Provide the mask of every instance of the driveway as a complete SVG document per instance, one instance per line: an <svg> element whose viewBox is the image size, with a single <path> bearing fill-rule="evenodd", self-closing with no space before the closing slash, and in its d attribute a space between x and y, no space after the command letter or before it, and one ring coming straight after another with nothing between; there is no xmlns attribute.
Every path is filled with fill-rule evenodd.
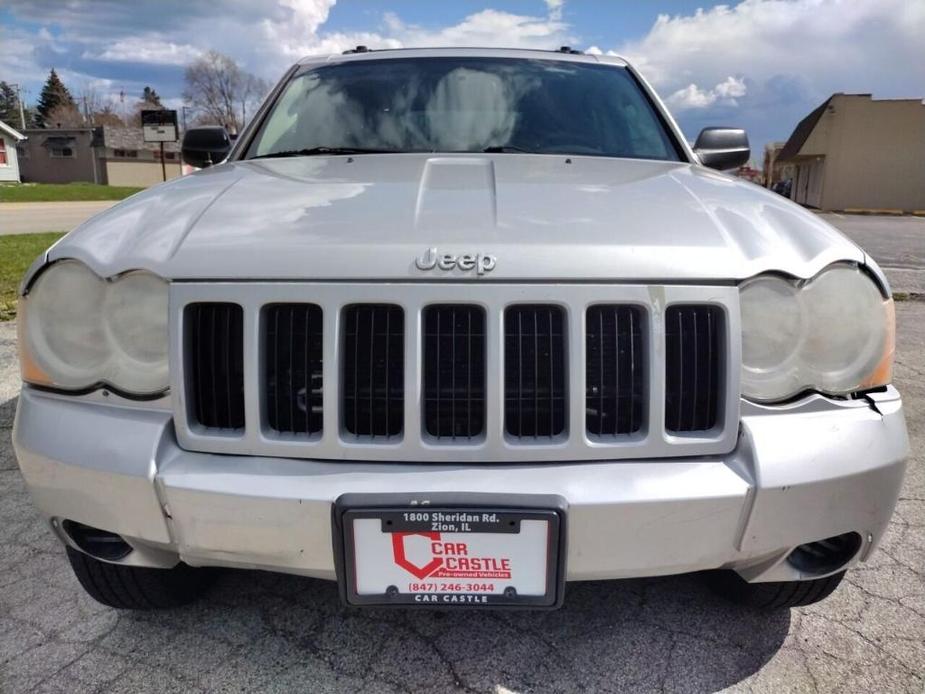
<svg viewBox="0 0 925 694"><path fill-rule="evenodd" d="M734 691L922 692L925 678L925 302L903 302L898 305L899 339L896 379L905 394L913 451L902 497L885 540L870 562L853 571L831 599L812 607L767 614L731 606L711 595L694 576L569 584L564 609L547 613L347 611L340 604L335 586L330 582L258 572L225 571L208 598L191 608L153 613L124 613L102 607L86 597L69 570L62 550L33 510L13 457L9 438L18 387L14 325L0 322L0 692L32 692L367 691L374 692L643 691L702 692L729 688Z"/></svg>
<svg viewBox="0 0 925 694"><path fill-rule="evenodd" d="M0 235L8 234L35 233L53 231L69 231L94 215L114 205L118 201L81 201L79 202L50 202L0 203Z"/></svg>

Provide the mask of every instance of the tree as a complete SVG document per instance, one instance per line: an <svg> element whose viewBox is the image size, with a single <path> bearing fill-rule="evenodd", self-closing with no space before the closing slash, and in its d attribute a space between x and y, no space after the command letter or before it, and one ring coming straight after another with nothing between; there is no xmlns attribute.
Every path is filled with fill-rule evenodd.
<svg viewBox="0 0 925 694"><path fill-rule="evenodd" d="M83 121L82 125L91 127L95 125L94 116L109 104L109 98L101 94L91 82L85 82L80 90L76 100Z"/></svg>
<svg viewBox="0 0 925 694"><path fill-rule="evenodd" d="M216 51L212 50L189 65L185 73L186 88L183 93L183 99L199 112L199 121L210 122L223 125L232 132L239 132L245 124L248 112L253 112L259 102L269 89L268 84L262 79L243 70L229 57Z"/></svg>
<svg viewBox="0 0 925 694"><path fill-rule="evenodd" d="M66 128L85 127L87 123L84 116L78 108L76 104L72 103L63 103L51 109L43 119L40 127L47 128Z"/></svg>
<svg viewBox="0 0 925 694"><path fill-rule="evenodd" d="M141 101L146 104L150 104L153 108L148 110L163 108L160 97L157 93L155 89L149 86L144 86L143 92Z"/></svg>
<svg viewBox="0 0 925 694"><path fill-rule="evenodd" d="M133 113L133 117L131 121L133 125L140 126L141 122L141 112L145 110L161 110L165 108L161 102L161 99L156 90L149 86L144 86L141 100L135 103Z"/></svg>
<svg viewBox="0 0 925 694"><path fill-rule="evenodd" d="M21 127L18 96L15 90L9 84L4 81L0 81L0 120L14 127Z"/></svg>
<svg viewBox="0 0 925 694"><path fill-rule="evenodd" d="M115 107L112 103L108 103L91 113L92 126L126 127L126 124L123 119L118 113Z"/></svg>
<svg viewBox="0 0 925 694"><path fill-rule="evenodd" d="M53 67L42 89L36 108L36 122L39 127L48 127L48 123L55 124L60 123L65 126L65 121L71 122L71 112L76 113L79 119L80 115L75 102L68 89L60 79ZM49 118L53 112L59 116L59 120Z"/></svg>

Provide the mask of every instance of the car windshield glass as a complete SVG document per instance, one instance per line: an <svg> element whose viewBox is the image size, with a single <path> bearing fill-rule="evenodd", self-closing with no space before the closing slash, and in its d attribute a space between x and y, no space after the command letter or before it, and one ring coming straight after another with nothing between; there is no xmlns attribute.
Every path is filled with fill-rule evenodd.
<svg viewBox="0 0 925 694"><path fill-rule="evenodd" d="M312 68L290 79L250 146L246 157L305 156L348 150L375 152L473 152L563 154L678 160L679 154L657 113L633 76L623 67L541 59L467 58L402 58L353 61Z"/></svg>

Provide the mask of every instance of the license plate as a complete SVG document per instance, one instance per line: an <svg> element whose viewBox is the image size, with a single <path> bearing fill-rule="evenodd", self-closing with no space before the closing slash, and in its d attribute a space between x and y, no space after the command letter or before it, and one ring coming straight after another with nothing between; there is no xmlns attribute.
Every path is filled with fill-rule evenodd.
<svg viewBox="0 0 925 694"><path fill-rule="evenodd" d="M343 569L341 573L342 592L349 605L396 605L441 607L553 607L561 604L563 576L560 559L561 510L442 506L438 507L407 506L384 508L347 508L340 511L340 525L343 531Z"/></svg>

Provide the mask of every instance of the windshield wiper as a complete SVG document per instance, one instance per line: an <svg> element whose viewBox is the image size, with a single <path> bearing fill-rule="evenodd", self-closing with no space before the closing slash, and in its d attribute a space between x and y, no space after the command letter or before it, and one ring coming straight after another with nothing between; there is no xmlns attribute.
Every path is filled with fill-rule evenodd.
<svg viewBox="0 0 925 694"><path fill-rule="evenodd" d="M307 148L296 150L284 150L250 157L250 159L293 157L301 156L332 155L366 154L383 153L400 153L402 150L377 149L367 148L316 146L318 147Z"/></svg>

